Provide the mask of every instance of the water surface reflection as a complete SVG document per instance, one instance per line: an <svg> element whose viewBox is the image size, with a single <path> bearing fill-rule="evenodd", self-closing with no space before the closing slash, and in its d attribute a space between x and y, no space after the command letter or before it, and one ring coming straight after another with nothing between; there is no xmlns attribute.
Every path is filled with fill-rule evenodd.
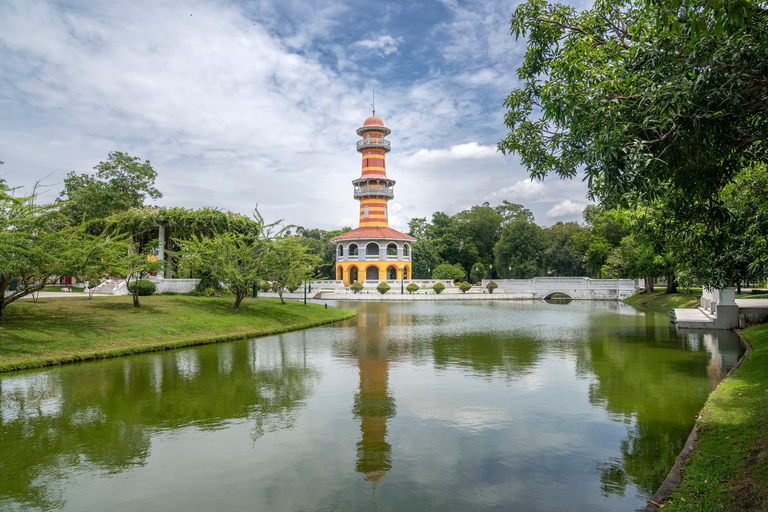
<svg viewBox="0 0 768 512"><path fill-rule="evenodd" d="M272 337L0 376L0 510L135 510L139 508L170 510L250 509L289 510L631 510L642 507L664 478L681 448L708 393L739 357L738 339L730 332L678 334L670 326L666 315L618 304L574 301L569 304L469 302L451 303L345 303L359 310L357 319L318 329Z"/></svg>

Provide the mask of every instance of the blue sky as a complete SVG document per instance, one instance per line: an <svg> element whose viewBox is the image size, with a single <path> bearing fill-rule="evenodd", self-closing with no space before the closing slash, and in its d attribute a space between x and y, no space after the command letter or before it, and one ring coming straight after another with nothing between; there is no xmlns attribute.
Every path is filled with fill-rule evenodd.
<svg viewBox="0 0 768 512"><path fill-rule="evenodd" d="M338 0L228 1L148 1L114 2L7 0L0 2L0 161L0 177L29 191L37 179L52 185L42 200L54 200L68 171L88 172L113 149L150 160L158 175L157 186L164 195L156 204L192 208L211 206L248 214L256 204L267 219L326 229L357 225L357 202L353 199L351 180L360 175L361 157L355 150L356 130L371 113L371 90L376 88L376 112L391 130L392 149L387 158L388 175L397 181L394 200L390 202L390 226L406 231L408 220L441 211L450 214L486 201L495 206L505 199L531 208L539 225L581 219L587 187L580 179L531 181L515 156L500 155L495 146L505 135L503 100L517 82L516 71L526 47L509 34L509 19L518 2L505 0L352 2Z"/></svg>

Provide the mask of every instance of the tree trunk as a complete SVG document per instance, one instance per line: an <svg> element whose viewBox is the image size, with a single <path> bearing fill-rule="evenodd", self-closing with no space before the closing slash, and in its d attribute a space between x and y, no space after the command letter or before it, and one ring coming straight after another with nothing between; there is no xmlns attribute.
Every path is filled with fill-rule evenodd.
<svg viewBox="0 0 768 512"><path fill-rule="evenodd" d="M139 290L138 284L136 284L132 293L134 307L140 307L140 302L138 292L138 288Z"/></svg>
<svg viewBox="0 0 768 512"><path fill-rule="evenodd" d="M742 293L741 288L741 280L738 280L736 286L737 284L737 289L736 293L739 294L741 294Z"/></svg>
<svg viewBox="0 0 768 512"><path fill-rule="evenodd" d="M235 293L236 293L235 300L234 308L235 310L239 310L240 304L247 294L247 288L236 288Z"/></svg>
<svg viewBox="0 0 768 512"><path fill-rule="evenodd" d="M645 280L645 284L643 293L652 293L653 291L653 287L654 281L653 277L646 277Z"/></svg>
<svg viewBox="0 0 768 512"><path fill-rule="evenodd" d="M675 274L672 274L667 276L667 286L665 292L665 294L672 294L677 293L677 283Z"/></svg>

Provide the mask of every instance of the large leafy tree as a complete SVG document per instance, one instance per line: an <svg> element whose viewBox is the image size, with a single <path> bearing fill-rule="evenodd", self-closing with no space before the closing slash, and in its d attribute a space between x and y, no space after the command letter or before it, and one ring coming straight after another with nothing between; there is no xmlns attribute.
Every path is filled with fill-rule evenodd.
<svg viewBox="0 0 768 512"><path fill-rule="evenodd" d="M572 178L583 167L592 195L608 206L663 199L669 214L687 222L697 217L716 221L724 217L720 191L737 173L754 162L768 162L768 58L768 4L763 0L672 0L668 2L648 2L644 0L597 0L591 9L578 12L568 5L529 0L516 10L510 23L514 36L527 38L527 53L518 73L523 85L512 91L505 103L509 110L504 120L511 131L498 147L504 152L517 152L532 176L541 178L551 173Z"/></svg>
<svg viewBox="0 0 768 512"><path fill-rule="evenodd" d="M78 174L73 171L68 174L64 181L64 188L59 198L65 202L60 209L74 226L83 222L91 222L89 230L94 233L99 233L104 227L103 219L120 212L143 207L147 197L154 199L162 198L162 194L155 187L156 173L148 161L142 162L138 157L134 157L122 152L114 151L109 153L108 158L94 167L95 174Z"/></svg>
<svg viewBox="0 0 768 512"><path fill-rule="evenodd" d="M498 275L510 274L510 277L518 279L527 279L541 275L544 264L543 253L547 246L547 238L542 228L535 224L526 220L517 220L507 225L504 229L499 240L494 247L495 262Z"/></svg>
<svg viewBox="0 0 768 512"><path fill-rule="evenodd" d="M589 230L576 222L558 223L543 230L548 238L548 244L544 254L548 272L556 276L583 276L586 271L584 254L576 250L573 238L578 235L589 236Z"/></svg>

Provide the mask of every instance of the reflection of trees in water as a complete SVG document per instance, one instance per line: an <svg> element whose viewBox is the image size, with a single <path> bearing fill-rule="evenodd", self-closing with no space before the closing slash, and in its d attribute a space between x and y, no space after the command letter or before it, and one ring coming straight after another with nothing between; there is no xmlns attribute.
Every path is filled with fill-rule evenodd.
<svg viewBox="0 0 768 512"><path fill-rule="evenodd" d="M484 333L480 334L469 333L465 335L451 336L438 336L432 340L433 357L436 368L443 369L450 367L460 367L469 368L478 373L489 375L495 373L501 374L508 378L514 379L533 372L546 349L546 342L537 338Z"/></svg>
<svg viewBox="0 0 768 512"><path fill-rule="evenodd" d="M710 362L710 355L701 343L698 347L685 346L685 339L664 329L648 329L647 342L639 343L617 336L609 336L593 339L589 345L588 362L596 379L590 387L589 396L591 403L604 409L615 419L631 424L627 436L620 444L621 456L599 464L603 493L623 495L628 485L633 484L650 497L663 481L688 437L696 415L701 408L711 389L707 369Z"/></svg>
<svg viewBox="0 0 768 512"><path fill-rule="evenodd" d="M114 472L146 463L153 434L161 430L194 426L203 430L219 429L235 419L253 417L258 432L291 427L293 421L286 421L312 392L313 384L319 376L317 371L306 367L301 349L286 355L281 338L273 344L264 339L252 344L242 342L87 364L56 370L0 378L0 500L10 500L22 506L48 510L63 507L61 484L75 468Z"/></svg>

